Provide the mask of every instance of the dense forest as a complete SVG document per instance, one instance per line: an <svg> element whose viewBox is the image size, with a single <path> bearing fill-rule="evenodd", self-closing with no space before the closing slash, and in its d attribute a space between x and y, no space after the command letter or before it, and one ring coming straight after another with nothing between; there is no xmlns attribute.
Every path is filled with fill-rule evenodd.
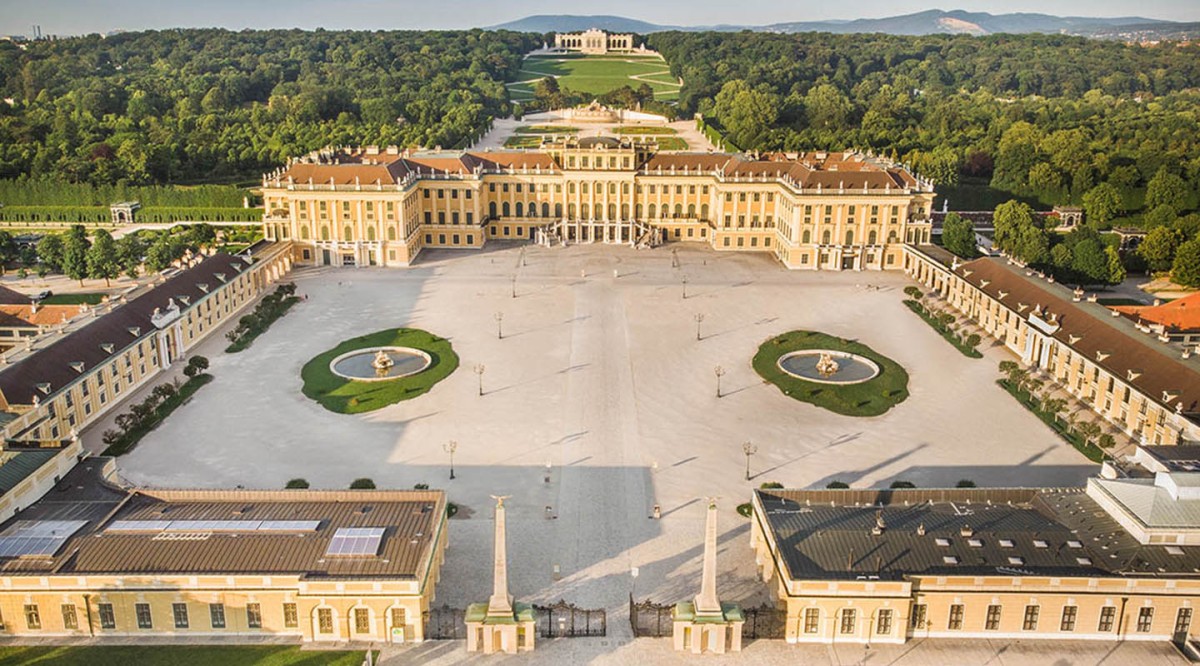
<svg viewBox="0 0 1200 666"><path fill-rule="evenodd" d="M252 178L294 156L329 144L356 143L462 146L492 118L510 113L504 82L514 77L523 54L541 44L541 36L506 32L381 32L170 30L87 37L23 44L0 44L0 112L0 178L30 177L99 185L229 181Z"/></svg>
<svg viewBox="0 0 1200 666"><path fill-rule="evenodd" d="M648 35L647 44L663 53L676 76L682 76L681 112L700 112L719 121L735 144L748 149L861 148L896 156L948 189L964 179L1045 204L1086 203L1085 196L1103 182L1111 185L1120 197L1116 211L1102 213L1102 223L1143 208L1145 187L1163 168L1184 180L1194 193L1200 182L1200 45L1133 46L1058 35L926 36L665 32ZM1185 206L1196 207L1193 193Z"/></svg>

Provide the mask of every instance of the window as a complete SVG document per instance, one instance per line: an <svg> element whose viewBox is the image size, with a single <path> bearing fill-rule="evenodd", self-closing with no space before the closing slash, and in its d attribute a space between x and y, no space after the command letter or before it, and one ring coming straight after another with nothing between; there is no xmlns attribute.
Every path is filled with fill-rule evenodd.
<svg viewBox="0 0 1200 666"><path fill-rule="evenodd" d="M1178 609L1174 630L1173 634L1182 635L1189 633L1192 614L1192 608L1188 607L1182 607Z"/></svg>
<svg viewBox="0 0 1200 666"><path fill-rule="evenodd" d="M1060 626L1060 631L1068 632L1076 630L1075 629L1078 608L1075 606L1064 606Z"/></svg>
<svg viewBox="0 0 1200 666"><path fill-rule="evenodd" d="M284 603L283 606L284 624L286 628L294 628L298 627L298 620L297 605L294 603Z"/></svg>
<svg viewBox="0 0 1200 666"><path fill-rule="evenodd" d="M394 628L402 628L407 625L406 609L399 607L395 607L390 610L391 620L391 626Z"/></svg>
<svg viewBox="0 0 1200 666"><path fill-rule="evenodd" d="M226 622L224 605L220 603L210 604L210 624L213 629L224 629L226 626Z"/></svg>
<svg viewBox="0 0 1200 666"><path fill-rule="evenodd" d="M1001 605L988 605L985 626L985 630L998 630L999 628L1001 616Z"/></svg>
<svg viewBox="0 0 1200 666"><path fill-rule="evenodd" d="M1023 625L1022 627L1024 631L1036 631L1040 612L1040 607L1036 605L1026 605L1024 613Z"/></svg>
<svg viewBox="0 0 1200 666"><path fill-rule="evenodd" d="M147 603L138 603L134 605L138 629L152 629L153 625L150 605Z"/></svg>
<svg viewBox="0 0 1200 666"><path fill-rule="evenodd" d="M186 603L174 603L172 606L174 623L175 629L187 629L189 626L189 622L188 611Z"/></svg>
<svg viewBox="0 0 1200 666"><path fill-rule="evenodd" d="M911 628L923 628L926 626L927 610L926 604L914 604L912 608L912 614L910 620Z"/></svg>
<svg viewBox="0 0 1200 666"><path fill-rule="evenodd" d="M116 626L114 609L112 603L98 603L98 612L100 623L102 629L115 629Z"/></svg>
<svg viewBox="0 0 1200 666"><path fill-rule="evenodd" d="M78 630L78 620L75 604L63 604L61 608L64 628L68 630Z"/></svg>
<svg viewBox="0 0 1200 666"><path fill-rule="evenodd" d="M41 623L39 610L37 604L26 604L24 607L24 611L27 627L29 630L37 630L41 629Z"/></svg>
<svg viewBox="0 0 1200 666"><path fill-rule="evenodd" d="M876 634L881 635L889 635L892 630L892 625L893 611L889 609L881 609L878 614L876 630Z"/></svg>
<svg viewBox="0 0 1200 666"><path fill-rule="evenodd" d="M254 629L258 629L262 628L262 622L261 607L259 603L248 603L246 607L247 621L248 628Z"/></svg>
<svg viewBox="0 0 1200 666"><path fill-rule="evenodd" d="M1154 612L1154 607L1142 607L1139 611L1136 628L1137 633L1149 633L1151 630Z"/></svg>
<svg viewBox="0 0 1200 666"><path fill-rule="evenodd" d="M950 608L947 628L951 630L960 630L962 627L964 611L964 606L960 604L952 604Z"/></svg>
<svg viewBox="0 0 1200 666"><path fill-rule="evenodd" d="M857 610L850 608L841 610L840 634L853 634L855 631Z"/></svg>
<svg viewBox="0 0 1200 666"><path fill-rule="evenodd" d="M327 634L333 633L333 624L332 609L328 608L321 608L317 610L318 618L318 633Z"/></svg>
<svg viewBox="0 0 1200 666"><path fill-rule="evenodd" d="M355 608L354 613L355 633L370 633L370 619L369 610L364 608Z"/></svg>
<svg viewBox="0 0 1200 666"><path fill-rule="evenodd" d="M809 634L817 634L819 627L819 622L820 610L815 608L805 609L804 618L804 633Z"/></svg>

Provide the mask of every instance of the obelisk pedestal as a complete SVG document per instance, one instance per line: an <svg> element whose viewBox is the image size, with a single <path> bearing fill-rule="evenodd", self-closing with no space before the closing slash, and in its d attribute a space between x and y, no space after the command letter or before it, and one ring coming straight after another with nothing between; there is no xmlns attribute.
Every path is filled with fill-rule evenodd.
<svg viewBox="0 0 1200 666"><path fill-rule="evenodd" d="M695 654L706 652L719 653L741 651L741 632L745 617L737 604L720 602L716 590L716 565L717 513L715 498L709 498L706 520L701 588L699 594L690 602L681 602L675 605L673 619L673 643L675 651L689 651Z"/></svg>
<svg viewBox="0 0 1200 666"><path fill-rule="evenodd" d="M504 505L505 496L493 496L497 501L495 512L493 590L488 602L471 604L466 611L467 641L468 652L482 652L486 654L501 652L510 654L533 649L535 644L536 618L533 608L527 604L514 602L507 585L506 512Z"/></svg>

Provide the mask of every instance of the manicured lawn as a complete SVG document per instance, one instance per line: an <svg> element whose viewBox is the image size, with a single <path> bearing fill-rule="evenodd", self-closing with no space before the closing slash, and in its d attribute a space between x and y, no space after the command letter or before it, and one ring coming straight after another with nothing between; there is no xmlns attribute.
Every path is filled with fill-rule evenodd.
<svg viewBox="0 0 1200 666"><path fill-rule="evenodd" d="M388 329L348 340L310 360L302 369L303 393L331 411L348 414L368 412L422 395L457 368L459 361L449 341L418 329ZM416 374L387 381L354 381L336 375L328 368L333 359L342 354L358 349L381 346L394 346L415 348L428 353L432 359L431 366Z"/></svg>
<svg viewBox="0 0 1200 666"><path fill-rule="evenodd" d="M543 137L542 135L532 134L534 135L514 135L505 140L504 145L505 148L525 149L535 149L540 147Z"/></svg>
<svg viewBox="0 0 1200 666"><path fill-rule="evenodd" d="M84 304L95 305L101 303L106 293L65 293L63 294L55 294L41 301L42 305L73 305Z"/></svg>
<svg viewBox="0 0 1200 666"><path fill-rule="evenodd" d="M683 138L668 136L656 136L657 145L660 150L673 151L678 151L687 150L688 146L687 142Z"/></svg>
<svg viewBox="0 0 1200 666"><path fill-rule="evenodd" d="M110 646L62 647L38 646L34 647L0 647L0 666L253 666L360 666L365 657L365 651L332 651L314 650L302 651L296 646Z"/></svg>
<svg viewBox="0 0 1200 666"><path fill-rule="evenodd" d="M515 134L572 134L580 132L578 128L567 126L543 125L533 125L531 126L520 126L515 129Z"/></svg>
<svg viewBox="0 0 1200 666"><path fill-rule="evenodd" d="M536 81L549 76L556 76L560 85L575 91L596 95L600 95L626 85L636 89L643 82L630 77L642 75L661 75L669 71L667 64L659 59L592 56L568 58L550 57L526 58L518 75L519 84L510 84L509 88L515 95L532 96L532 87ZM663 100L676 98L680 87L657 80L645 81L656 94L656 98Z"/></svg>
<svg viewBox="0 0 1200 666"><path fill-rule="evenodd" d="M634 126L630 127L618 127L612 131L617 134L638 135L673 135L678 134L676 130L670 127L652 126Z"/></svg>
<svg viewBox="0 0 1200 666"><path fill-rule="evenodd" d="M1147 304L1132 298L1120 297L1114 297L1112 298L1098 298L1097 302L1102 305L1107 306L1145 306Z"/></svg>
<svg viewBox="0 0 1200 666"><path fill-rule="evenodd" d="M877 416L886 413L889 409L907 398L907 372L897 363L860 343L817 332L807 331L792 331L766 341L761 345L752 362L753 367L760 376L794 399L812 404L846 416ZM823 349L853 353L874 361L880 368L880 374L864 383L840 386L807 381L789 375L779 368L778 359L786 353L805 349Z"/></svg>

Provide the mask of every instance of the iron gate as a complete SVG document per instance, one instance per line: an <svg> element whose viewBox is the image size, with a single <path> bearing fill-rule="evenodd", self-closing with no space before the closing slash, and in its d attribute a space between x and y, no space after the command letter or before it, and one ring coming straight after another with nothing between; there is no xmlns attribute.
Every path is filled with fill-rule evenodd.
<svg viewBox="0 0 1200 666"><path fill-rule="evenodd" d="M757 607L743 609L745 621L742 627L742 635L744 639L778 639L785 638L787 611L776 608L773 604L765 603Z"/></svg>
<svg viewBox="0 0 1200 666"><path fill-rule="evenodd" d="M631 594L629 600L629 611L632 630L635 637L663 637L673 635L673 604L656 604L647 599L641 602L635 602Z"/></svg>
<svg viewBox="0 0 1200 666"><path fill-rule="evenodd" d="M606 611L602 609L583 609L562 600L549 606L540 606L535 604L533 608L537 611L537 620L539 636L543 638L564 638L599 636L606 636Z"/></svg>
<svg viewBox="0 0 1200 666"><path fill-rule="evenodd" d="M453 608L448 605L444 605L440 607L431 608L423 613L426 640L457 640L466 638L465 609Z"/></svg>

